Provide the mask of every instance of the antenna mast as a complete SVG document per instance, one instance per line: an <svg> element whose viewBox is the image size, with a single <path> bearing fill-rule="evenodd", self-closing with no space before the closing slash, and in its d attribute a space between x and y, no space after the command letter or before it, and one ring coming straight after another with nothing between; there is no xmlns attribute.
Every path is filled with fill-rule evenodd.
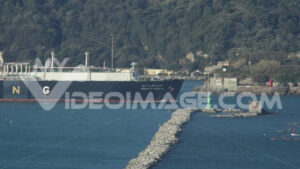
<svg viewBox="0 0 300 169"><path fill-rule="evenodd" d="M85 67L89 67L89 52L85 52Z"/></svg>
<svg viewBox="0 0 300 169"><path fill-rule="evenodd" d="M53 50L51 53L51 68L54 68L55 58L55 54Z"/></svg>
<svg viewBox="0 0 300 169"><path fill-rule="evenodd" d="M112 43L111 56L111 69L115 68L114 67L114 36L112 33L111 37L112 35Z"/></svg>
<svg viewBox="0 0 300 169"><path fill-rule="evenodd" d="M0 64L1 66L4 62L4 58L3 53L5 52L1 51L0 52Z"/></svg>

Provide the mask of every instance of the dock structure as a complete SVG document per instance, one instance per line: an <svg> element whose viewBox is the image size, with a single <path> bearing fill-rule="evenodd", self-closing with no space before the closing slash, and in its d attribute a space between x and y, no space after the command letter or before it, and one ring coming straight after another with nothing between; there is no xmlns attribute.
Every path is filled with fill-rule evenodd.
<svg viewBox="0 0 300 169"><path fill-rule="evenodd" d="M213 114L209 117L229 118L243 118L254 117L264 115L271 114L273 113L268 112L262 108L261 102L259 101L255 101L257 102L250 102L249 105L249 110L247 111L239 109L213 109L215 108L209 109L201 109L202 112ZM222 114L217 114L219 113L224 113Z"/></svg>
<svg viewBox="0 0 300 169"><path fill-rule="evenodd" d="M149 145L141 152L139 154L137 158L130 160L126 168L127 169L147 169L152 167L159 161L160 161L164 154L165 154L169 151L173 144L177 143L178 139L176 136L180 132L183 125L189 121L190 121L191 117L192 114L198 110L190 109L179 109L173 113L171 117L167 122L162 125L154 136Z"/></svg>

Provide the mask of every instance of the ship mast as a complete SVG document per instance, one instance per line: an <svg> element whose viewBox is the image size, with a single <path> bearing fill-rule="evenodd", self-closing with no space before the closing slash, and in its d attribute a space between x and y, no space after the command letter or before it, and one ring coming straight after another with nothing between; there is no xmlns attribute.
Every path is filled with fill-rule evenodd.
<svg viewBox="0 0 300 169"><path fill-rule="evenodd" d="M114 65L114 36L112 33L111 37L112 35L112 42L111 55L111 69L113 69Z"/></svg>
<svg viewBox="0 0 300 169"><path fill-rule="evenodd" d="M4 71L3 70L4 60L3 54L3 51L0 51L0 72Z"/></svg>
<svg viewBox="0 0 300 169"><path fill-rule="evenodd" d="M3 65L4 64L4 60L3 53L5 52L1 51L0 52L0 65Z"/></svg>
<svg viewBox="0 0 300 169"><path fill-rule="evenodd" d="M114 34L111 34L111 71L114 67Z"/></svg>
<svg viewBox="0 0 300 169"><path fill-rule="evenodd" d="M89 52L86 51L85 54L85 67L88 68L89 66Z"/></svg>
<svg viewBox="0 0 300 169"><path fill-rule="evenodd" d="M55 62L55 54L53 50L51 53L51 68L53 69L55 65L54 66Z"/></svg>

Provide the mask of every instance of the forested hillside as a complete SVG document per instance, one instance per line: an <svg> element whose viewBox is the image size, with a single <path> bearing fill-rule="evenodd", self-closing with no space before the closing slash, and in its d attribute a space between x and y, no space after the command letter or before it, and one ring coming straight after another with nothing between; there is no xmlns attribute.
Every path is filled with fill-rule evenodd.
<svg viewBox="0 0 300 169"><path fill-rule="evenodd" d="M91 55L91 61L97 66L102 65L104 60L109 66L111 50L111 33L115 38L115 62L117 67L128 67L131 61L137 61L140 66L159 68L178 69L192 69L201 68L208 63L213 63L217 60L229 59L234 60L238 57L257 51L272 52L276 51L287 53L300 51L300 1L296 0L174 0L50 0L46 1L40 0L1 0L0 5L0 49L5 51L6 60L13 61L32 60L37 57L43 58L50 57L50 50L55 50L58 58L67 57L71 58L70 64L75 65L84 62L84 52L89 51ZM194 59L186 59L187 54L192 53Z"/></svg>

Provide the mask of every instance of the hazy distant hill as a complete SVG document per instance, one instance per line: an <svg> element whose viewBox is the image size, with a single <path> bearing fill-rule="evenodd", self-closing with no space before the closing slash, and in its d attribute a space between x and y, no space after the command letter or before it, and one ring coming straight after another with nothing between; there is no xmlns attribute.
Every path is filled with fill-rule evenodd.
<svg viewBox="0 0 300 169"><path fill-rule="evenodd" d="M194 69L209 63L213 63L219 59L239 57L257 51L280 51L285 53L300 51L300 1L296 0L174 0L50 0L46 1L36 0L2 0L0 4L0 48L4 50L7 60L32 60L37 57L44 58L50 56L50 50L54 49L58 57L70 57L73 65L84 62L84 51L90 51L93 63L98 66L105 60L108 66L110 61L111 33L115 36L116 63L118 67L128 66L131 61L138 61L141 66L152 67L162 67L172 69ZM192 51L194 56L190 55L190 60L196 60L193 64L185 56ZM208 54L208 58L204 59L203 54Z"/></svg>

